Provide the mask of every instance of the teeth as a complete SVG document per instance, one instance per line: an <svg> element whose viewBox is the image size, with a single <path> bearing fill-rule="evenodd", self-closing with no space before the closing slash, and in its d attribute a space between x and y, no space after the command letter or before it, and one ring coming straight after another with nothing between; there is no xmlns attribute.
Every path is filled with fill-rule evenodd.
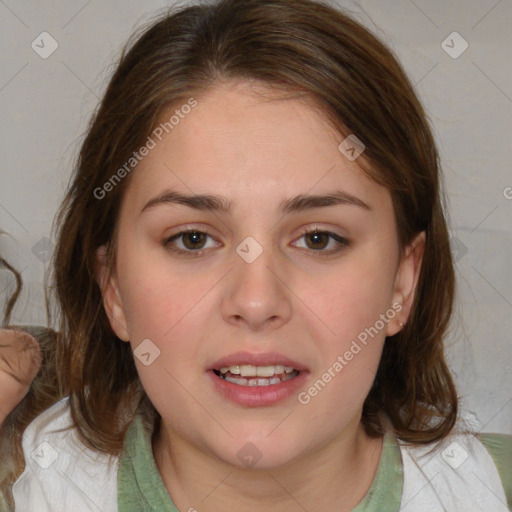
<svg viewBox="0 0 512 512"><path fill-rule="evenodd" d="M235 384L237 384L243 386L247 386L248 384L248 383L247 379L241 378L228 377L224 377L224 379Z"/></svg>
<svg viewBox="0 0 512 512"><path fill-rule="evenodd" d="M244 377L249 377L256 376L257 374L257 367L250 365L240 365L240 375Z"/></svg>
<svg viewBox="0 0 512 512"><path fill-rule="evenodd" d="M281 365L265 366L241 365L233 365L228 367L222 367L220 370L221 374L225 374L229 371L232 375L240 375L243 377L263 377L267 378L276 375L280 375L284 373L290 374L295 370L291 367Z"/></svg>
<svg viewBox="0 0 512 512"><path fill-rule="evenodd" d="M294 371L290 374L287 374L281 378L280 377L264 378L260 378L248 379L240 377L235 377L224 375L222 378L227 381L236 384L243 386L247 386L251 387L258 386L265 386L277 384L293 378L298 375L298 371Z"/></svg>

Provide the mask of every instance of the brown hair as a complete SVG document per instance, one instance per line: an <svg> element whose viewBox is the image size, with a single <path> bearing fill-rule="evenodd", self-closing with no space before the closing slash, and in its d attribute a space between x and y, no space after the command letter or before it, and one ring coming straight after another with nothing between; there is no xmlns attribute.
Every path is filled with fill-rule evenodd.
<svg viewBox="0 0 512 512"><path fill-rule="evenodd" d="M326 4L310 0L222 0L213 4L191 5L165 14L126 46L83 142L72 181L57 217L59 229L53 267L56 295L61 311L58 351L59 377L63 392L68 395L72 417L84 442L98 450L115 454L121 451L126 425L124 421L135 402L142 401L149 418L159 419L140 385L129 344L116 339L102 305L102 294L96 280L96 250L106 243L109 272L113 269L120 204L131 175L120 181L100 200L94 195L148 138L164 110L193 95L198 98L207 88L221 80L250 80L266 84L285 94L300 94L308 98L340 133L340 140L353 132L366 146L364 157L358 160L364 172L391 191L401 253L419 232L426 231L426 247L411 315L405 328L386 342L375 382L364 404L362 420L369 435L380 435L382 429L378 416L381 411L388 415L399 439L414 443L430 443L447 435L455 424L457 413L457 394L443 354L443 340L452 314L455 280L446 222L438 154L425 113L408 78L390 50L352 18Z"/></svg>

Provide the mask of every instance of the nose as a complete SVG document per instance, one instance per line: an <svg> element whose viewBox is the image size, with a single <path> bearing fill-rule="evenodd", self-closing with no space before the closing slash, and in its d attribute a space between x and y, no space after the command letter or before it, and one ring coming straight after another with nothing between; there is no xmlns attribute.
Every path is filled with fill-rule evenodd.
<svg viewBox="0 0 512 512"><path fill-rule="evenodd" d="M224 320L232 325L256 331L261 331L278 328L290 320L292 311L291 292L287 284L287 277L285 266L279 263L284 261L270 248L262 246L263 250L252 263L250 258L245 258L236 254L234 258L234 268L227 276L225 296L223 300L221 309Z"/></svg>

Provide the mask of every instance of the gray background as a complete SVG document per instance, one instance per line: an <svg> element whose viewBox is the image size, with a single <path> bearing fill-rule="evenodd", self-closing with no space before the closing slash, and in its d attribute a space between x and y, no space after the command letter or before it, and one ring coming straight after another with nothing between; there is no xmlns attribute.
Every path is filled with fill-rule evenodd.
<svg viewBox="0 0 512 512"><path fill-rule="evenodd" d="M482 431L512 433L512 175L511 171L512 77L511 66L512 30L512 0L364 0L357 2L331 2L346 8L394 50L410 76L429 115L440 151L449 201L449 219L459 287L456 313L448 343L448 354L465 407L472 412L475 423ZM21 271L26 285L14 314L13 323L44 324L43 282L54 240L51 224L68 183L71 168L89 118L106 85L113 62L127 39L137 27L171 4L163 1L28 1L0 0L1 59L0 72L0 99L2 131L0 173L0 228L10 234L0 236L0 253ZM14 288L14 278L5 270L0 270L1 303ZM51 48L49 39L40 33L48 32L58 45L57 50L44 60L31 46L33 41L43 53ZM468 48L458 56L467 41Z"/></svg>

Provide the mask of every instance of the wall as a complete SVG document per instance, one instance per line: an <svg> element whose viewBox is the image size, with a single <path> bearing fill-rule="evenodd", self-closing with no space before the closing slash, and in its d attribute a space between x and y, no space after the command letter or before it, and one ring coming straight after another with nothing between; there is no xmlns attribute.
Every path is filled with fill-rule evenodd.
<svg viewBox="0 0 512 512"><path fill-rule="evenodd" d="M512 75L510 63L512 5L510 1L459 0L368 0L349 2L337 1L393 48L412 79L430 117L441 154L449 202L450 226L459 282L456 316L448 343L448 353L461 395L481 430L512 433L512 175L511 171ZM162 1L109 1L105 2L17 1L0 2L0 24L2 43L0 74L0 100L2 129L0 171L0 227L12 236L0 236L0 252L22 272L26 285L12 321L36 325L45 323L43 304L43 280L54 241L52 229L53 218L67 186L72 163L90 115L104 89L113 60L132 31L168 5ZM4 269L0 273L2 300L13 288L14 280ZM59 47L48 56L55 43Z"/></svg>

